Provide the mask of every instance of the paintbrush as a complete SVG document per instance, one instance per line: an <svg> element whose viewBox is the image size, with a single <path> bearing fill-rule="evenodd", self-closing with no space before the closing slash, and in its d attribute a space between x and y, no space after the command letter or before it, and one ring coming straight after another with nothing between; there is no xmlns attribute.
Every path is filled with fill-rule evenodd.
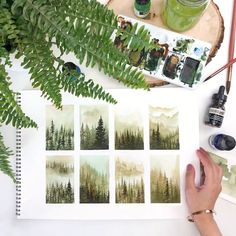
<svg viewBox="0 0 236 236"><path fill-rule="evenodd" d="M235 36L236 20L236 0L234 0L233 12L233 16L232 20L231 29L230 41L229 50L229 61L233 59L234 55L235 40ZM227 94L229 93L231 84L232 76L232 70L233 66L231 66L228 68L227 75L226 86L226 90Z"/></svg>
<svg viewBox="0 0 236 236"><path fill-rule="evenodd" d="M206 81L217 75L217 74L221 72L225 69L231 66L232 68L232 63L233 65L236 61L236 58L235 58L231 60L219 69L207 77L204 81Z"/></svg>

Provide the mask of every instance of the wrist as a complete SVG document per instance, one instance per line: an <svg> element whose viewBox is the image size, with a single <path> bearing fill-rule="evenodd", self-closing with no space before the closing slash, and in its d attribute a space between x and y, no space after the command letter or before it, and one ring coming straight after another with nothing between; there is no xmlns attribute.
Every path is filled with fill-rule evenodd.
<svg viewBox="0 0 236 236"><path fill-rule="evenodd" d="M209 224L215 222L213 214L198 214L200 215L195 215L194 217L194 221L196 225L200 225Z"/></svg>

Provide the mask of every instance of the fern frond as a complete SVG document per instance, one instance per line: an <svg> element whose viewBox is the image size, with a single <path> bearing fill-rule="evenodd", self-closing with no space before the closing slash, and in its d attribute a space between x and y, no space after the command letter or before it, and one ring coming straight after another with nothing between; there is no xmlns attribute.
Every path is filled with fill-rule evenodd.
<svg viewBox="0 0 236 236"><path fill-rule="evenodd" d="M6 79L9 79L6 71L5 70L4 66L0 64L0 108L1 106L0 113L0 123L3 123L8 124L11 122L13 126L18 127L26 127L24 128L31 127L37 127L37 124L27 116L24 113L21 108L17 103L14 96L14 92L10 89L10 82Z"/></svg>
<svg viewBox="0 0 236 236"><path fill-rule="evenodd" d="M6 147L3 141L3 138L0 132L0 170L5 174L12 178L13 181L16 182L15 175L13 171L12 167L9 160L10 156L14 154L13 153L10 149Z"/></svg>
<svg viewBox="0 0 236 236"><path fill-rule="evenodd" d="M22 65L25 69L29 69L29 72L31 75L32 86L35 88L39 87L42 92L42 95L53 103L54 103L56 107L60 108L62 99L60 89L58 77L59 75L59 71L57 71L54 65L55 63L54 57L52 57L53 53L51 47L51 43L48 43L43 37L38 41L32 37L28 36L28 38L25 37L22 41L22 47L24 51L24 57Z"/></svg>
<svg viewBox="0 0 236 236"><path fill-rule="evenodd" d="M37 21L33 22L43 33L47 28L47 33L51 40L54 36L57 44L62 52L74 52L79 59L81 64L86 56L86 66L93 66L96 64L103 69L106 74L115 78L118 74L122 77L118 77L120 81L133 88L143 88L147 89L149 87L142 74L137 72L137 70L129 69L124 69L124 67L117 67L120 65L127 64L127 57L117 57L117 50L113 50L110 39L104 43L103 36L93 34L93 37L85 33L90 31L86 25L81 26L79 31L74 28L75 26L74 21L70 22L59 17L52 7L41 4L45 2L39 1L24 0L25 4L23 7L23 14L24 18L30 26L32 17ZM13 5L13 12L16 7L19 0L16 0ZM29 16L36 15L33 17Z"/></svg>
<svg viewBox="0 0 236 236"><path fill-rule="evenodd" d="M95 0L81 0L77 1L65 0L48 0L51 6L56 7L56 11L60 12L60 16L64 14L65 19L69 22L75 23L77 29L80 30L82 26L87 28L86 37L90 35L90 36L97 35L101 36L105 40L110 39L112 34L120 32L125 40L125 44L129 46L131 50L137 50L148 49L156 46L152 44L149 31L143 27L139 28L137 23L133 26L131 31L119 28L118 23L118 19L112 10L110 10L99 2Z"/></svg>
<svg viewBox="0 0 236 236"><path fill-rule="evenodd" d="M61 82L61 86L65 92L68 92L78 97L81 96L86 97L90 97L95 99L97 98L106 101L110 103L116 104L117 102L116 100L99 85L94 83L91 79L86 81L85 79L85 75L82 73L78 74L75 70L75 73L72 72L71 71L69 75L66 71L62 77Z"/></svg>
<svg viewBox="0 0 236 236"><path fill-rule="evenodd" d="M0 44L3 45L10 41L12 44L17 45L19 42L19 30L18 30L12 15L10 11L6 8L2 6L0 6Z"/></svg>

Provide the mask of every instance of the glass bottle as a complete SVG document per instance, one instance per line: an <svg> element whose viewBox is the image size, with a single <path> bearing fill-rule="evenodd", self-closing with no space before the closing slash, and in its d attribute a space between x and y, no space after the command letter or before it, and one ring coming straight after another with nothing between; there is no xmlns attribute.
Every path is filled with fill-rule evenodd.
<svg viewBox="0 0 236 236"><path fill-rule="evenodd" d="M134 5L134 12L137 17L143 18L147 16L149 14L151 5L151 0L135 0Z"/></svg>
<svg viewBox="0 0 236 236"><path fill-rule="evenodd" d="M209 125L210 126L220 128L223 122L223 120L225 112L225 107L224 105L227 100L227 96L225 95L224 94L225 88L224 86L220 86L218 93L213 95L212 98L212 104L209 109L207 118L205 122L205 124Z"/></svg>
<svg viewBox="0 0 236 236"><path fill-rule="evenodd" d="M185 31L193 27L198 21L206 9L208 5L210 2L210 0L166 0L165 6L162 14L162 18L164 22L167 26L173 30L178 31L178 32Z"/></svg>

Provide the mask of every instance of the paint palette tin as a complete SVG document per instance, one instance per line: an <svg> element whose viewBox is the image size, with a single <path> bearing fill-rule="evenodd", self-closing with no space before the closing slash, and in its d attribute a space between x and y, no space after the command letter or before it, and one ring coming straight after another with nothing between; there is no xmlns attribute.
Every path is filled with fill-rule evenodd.
<svg viewBox="0 0 236 236"><path fill-rule="evenodd" d="M128 54L130 60L129 64L141 70L146 75L180 86L193 89L203 82L202 73L207 61L207 59L211 49L211 43L201 41L187 36L157 27L153 25L147 24L135 19L124 16L119 16L119 22L121 26L128 25L132 31L132 26L136 23L138 23L138 28L143 26L150 31L151 38L158 48L145 51L144 49L139 52L137 51L132 51L123 44L120 36L114 36L114 43L119 49Z"/></svg>

